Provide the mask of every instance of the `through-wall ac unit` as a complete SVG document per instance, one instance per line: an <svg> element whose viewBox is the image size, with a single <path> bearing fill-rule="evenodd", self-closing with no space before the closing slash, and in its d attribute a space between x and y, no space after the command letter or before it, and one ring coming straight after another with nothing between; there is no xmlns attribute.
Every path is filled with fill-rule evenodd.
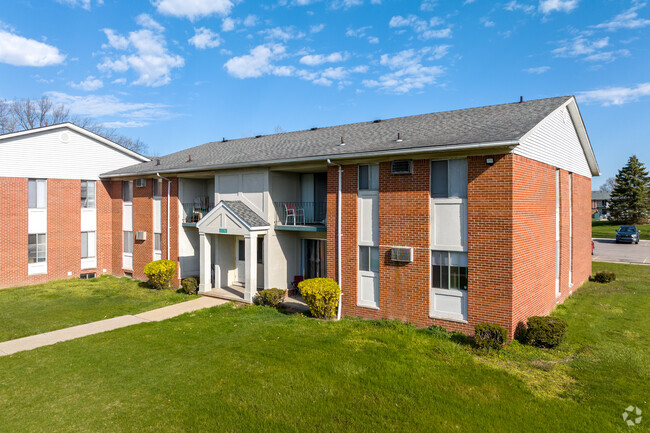
<svg viewBox="0 0 650 433"><path fill-rule="evenodd" d="M139 178L137 179L136 180L136 187L146 187L146 178Z"/></svg>
<svg viewBox="0 0 650 433"><path fill-rule="evenodd" d="M146 232L144 231L137 231L136 234L135 240L140 241L145 241L146 239Z"/></svg>
<svg viewBox="0 0 650 433"><path fill-rule="evenodd" d="M391 162L391 174L412 174L412 160L396 160Z"/></svg>
<svg viewBox="0 0 650 433"><path fill-rule="evenodd" d="M392 247L391 250L391 260L397 262L413 262L413 248L409 247Z"/></svg>

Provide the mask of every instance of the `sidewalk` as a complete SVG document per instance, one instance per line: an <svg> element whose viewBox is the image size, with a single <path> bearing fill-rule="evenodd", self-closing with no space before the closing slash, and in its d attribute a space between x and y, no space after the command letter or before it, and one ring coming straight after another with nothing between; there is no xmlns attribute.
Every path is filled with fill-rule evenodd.
<svg viewBox="0 0 650 433"><path fill-rule="evenodd" d="M133 315L126 315L80 325L8 341L0 342L0 356L7 356L18 352L30 350L40 347L95 334L146 322L157 322L191 312L224 304L229 301L206 297L196 299Z"/></svg>

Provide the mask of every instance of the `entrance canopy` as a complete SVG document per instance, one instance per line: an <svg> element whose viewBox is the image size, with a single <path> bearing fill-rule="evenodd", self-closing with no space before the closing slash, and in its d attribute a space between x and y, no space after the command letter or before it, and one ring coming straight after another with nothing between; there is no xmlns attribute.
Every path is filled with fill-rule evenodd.
<svg viewBox="0 0 650 433"><path fill-rule="evenodd" d="M196 225L200 234L246 235L252 232L266 231L270 228L270 224L263 219L242 201L221 201L203 218Z"/></svg>

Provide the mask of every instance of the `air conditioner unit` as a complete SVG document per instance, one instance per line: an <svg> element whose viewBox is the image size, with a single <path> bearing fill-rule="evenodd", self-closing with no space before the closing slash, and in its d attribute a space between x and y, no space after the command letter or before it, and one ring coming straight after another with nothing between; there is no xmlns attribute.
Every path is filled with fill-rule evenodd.
<svg viewBox="0 0 650 433"><path fill-rule="evenodd" d="M136 234L135 240L138 241L145 241L146 239L146 232L144 231L137 231Z"/></svg>
<svg viewBox="0 0 650 433"><path fill-rule="evenodd" d="M391 260L397 262L413 262L413 248L409 247L392 247L391 250Z"/></svg>
<svg viewBox="0 0 650 433"><path fill-rule="evenodd" d="M391 168L391 174L412 174L412 160L396 160L392 161Z"/></svg>
<svg viewBox="0 0 650 433"><path fill-rule="evenodd" d="M136 179L136 187L146 187L146 178L138 178L140 179Z"/></svg>

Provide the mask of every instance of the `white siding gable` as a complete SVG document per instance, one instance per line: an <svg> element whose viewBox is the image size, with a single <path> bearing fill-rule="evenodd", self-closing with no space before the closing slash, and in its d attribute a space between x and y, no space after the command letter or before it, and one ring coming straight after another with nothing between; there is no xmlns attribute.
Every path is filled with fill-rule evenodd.
<svg viewBox="0 0 650 433"><path fill-rule="evenodd" d="M515 147L513 153L590 178L592 174L583 148L580 142L573 119L567 107L568 104L564 104L549 115L524 136L520 141L519 145Z"/></svg>
<svg viewBox="0 0 650 433"><path fill-rule="evenodd" d="M66 127L62 127L5 138L0 141L0 159L2 163L0 170L0 177L42 178L59 179L75 179L98 180L100 174L141 162L142 160Z"/></svg>

